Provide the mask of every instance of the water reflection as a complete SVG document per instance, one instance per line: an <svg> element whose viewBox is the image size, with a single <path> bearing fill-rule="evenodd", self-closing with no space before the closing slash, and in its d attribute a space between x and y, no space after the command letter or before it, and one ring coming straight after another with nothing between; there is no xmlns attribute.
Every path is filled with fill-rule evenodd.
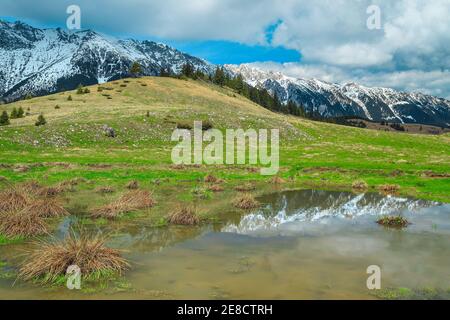
<svg viewBox="0 0 450 320"><path fill-rule="evenodd" d="M237 223L228 223L221 231L243 234L263 235L287 229L289 225L295 223L298 231L304 231L305 226L311 229L318 227L312 223L317 222L322 225L327 224L333 219L331 227L333 229L341 224L343 219L355 223L368 220L367 216L400 214L404 215L413 213L424 212L426 208L439 207L439 203L428 201L381 195L376 193L356 194L345 192L335 192L311 190L303 190L301 191L291 191L269 195L259 199L265 206L261 209L246 215ZM450 211L448 206L442 206L443 210ZM367 219L357 219L362 217ZM373 216L370 221L374 221ZM300 226L299 222L304 222Z"/></svg>

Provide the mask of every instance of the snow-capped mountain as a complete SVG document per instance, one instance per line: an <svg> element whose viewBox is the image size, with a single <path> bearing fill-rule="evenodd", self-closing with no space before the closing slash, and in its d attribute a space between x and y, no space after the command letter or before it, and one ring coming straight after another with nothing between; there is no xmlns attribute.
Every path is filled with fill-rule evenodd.
<svg viewBox="0 0 450 320"><path fill-rule="evenodd" d="M60 29L39 29L20 22L12 23L0 21L0 100L8 102L19 99L28 94L35 96L73 89L80 84L87 85L101 83L129 76L130 66L136 61L140 63L144 75L159 75L162 69L179 72L183 64L188 62L205 73L213 73L216 67L208 62L181 52L164 44L148 41L122 40L103 35L90 30L82 31L68 31ZM355 116L377 121L429 124L443 126L450 126L450 101L418 93L406 93L384 88L369 88L353 83L339 85L313 79L309 80L291 78L279 73L263 71L247 65L236 66L227 64L226 68L230 74L242 74L246 82L253 86L265 88L272 94L276 93L283 103L291 100L304 107L308 112L317 113L325 117Z"/></svg>
<svg viewBox="0 0 450 320"><path fill-rule="evenodd" d="M306 80L289 77L278 72L264 71L244 64L239 66L233 65L226 65L227 70L234 74L241 74L248 85L267 89L272 95L276 94L282 102L293 101L305 108L307 112L318 113L324 117L332 117L351 116L360 117L375 121L385 121L403 123L416 123L450 127L450 101L419 93L407 93L385 88L369 88L354 83L338 84L329 83L315 79Z"/></svg>
<svg viewBox="0 0 450 320"><path fill-rule="evenodd" d="M10 101L19 99L27 94L35 96L48 94L59 91L73 89L80 84L87 85L105 82L127 76L133 62L137 61L141 64L144 75L158 75L162 68L178 72L184 63L188 62L204 72L212 72L215 67L205 61L181 52L166 45L148 41L121 40L99 34L91 30L74 32L60 29L37 29L21 22L11 23L0 21L0 100Z"/></svg>

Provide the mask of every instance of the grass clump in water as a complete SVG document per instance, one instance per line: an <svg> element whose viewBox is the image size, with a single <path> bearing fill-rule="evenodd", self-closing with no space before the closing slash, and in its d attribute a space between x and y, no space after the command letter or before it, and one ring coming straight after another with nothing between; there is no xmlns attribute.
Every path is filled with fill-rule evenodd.
<svg viewBox="0 0 450 320"><path fill-rule="evenodd" d="M78 236L70 234L63 242L40 242L21 266L19 272L19 278L26 280L39 280L45 283L55 282L65 275L69 266L75 265L80 268L83 279L99 278L113 274L121 275L126 270L130 267L129 263L122 257L120 251L105 246L106 239L98 236L90 237L84 235Z"/></svg>
<svg viewBox="0 0 450 320"><path fill-rule="evenodd" d="M383 226L386 227L393 228L397 228L401 229L402 228L406 228L410 223L407 219L401 216L384 216L378 220L377 221L378 224Z"/></svg>
<svg viewBox="0 0 450 320"><path fill-rule="evenodd" d="M388 184L384 185L379 186L379 191L384 194L390 195L394 195L398 193L400 189L400 186L396 185Z"/></svg>
<svg viewBox="0 0 450 320"><path fill-rule="evenodd" d="M250 194L243 194L234 199L233 204L236 207L240 209L244 209L245 210L258 208L260 205L260 203L254 199L254 197Z"/></svg>
<svg viewBox="0 0 450 320"><path fill-rule="evenodd" d="M246 192L256 190L256 186L252 183L246 183L242 185L240 185L235 187L235 190L241 192Z"/></svg>
<svg viewBox="0 0 450 320"><path fill-rule="evenodd" d="M25 208L30 202L29 198L24 192L14 188L0 193L0 212L8 212L19 211Z"/></svg>
<svg viewBox="0 0 450 320"><path fill-rule="evenodd" d="M171 213L168 218L168 222L171 224L180 225L197 225L200 223L200 219L197 215L194 208L191 206L183 205L181 205Z"/></svg>
<svg viewBox="0 0 450 320"><path fill-rule="evenodd" d="M48 233L46 225L42 218L35 214L31 214L25 211L21 212L5 213L0 216L0 233L9 240L13 240L19 238L23 238L36 236L41 235Z"/></svg>
<svg viewBox="0 0 450 320"><path fill-rule="evenodd" d="M35 200L23 210L24 214L32 215L36 215L42 218L51 218L68 216L69 212L63 208L59 201L53 198L46 198L48 199Z"/></svg>
<svg viewBox="0 0 450 320"><path fill-rule="evenodd" d="M361 192L367 191L369 187L368 185L365 181L361 180L357 180L352 183L352 188L354 191Z"/></svg>
<svg viewBox="0 0 450 320"><path fill-rule="evenodd" d="M156 204L150 192L143 190L135 190L127 193L123 195L115 201L109 204L99 208L93 210L92 214L91 214L93 218L103 218L112 219L116 218L125 213L128 213L132 211L151 208Z"/></svg>

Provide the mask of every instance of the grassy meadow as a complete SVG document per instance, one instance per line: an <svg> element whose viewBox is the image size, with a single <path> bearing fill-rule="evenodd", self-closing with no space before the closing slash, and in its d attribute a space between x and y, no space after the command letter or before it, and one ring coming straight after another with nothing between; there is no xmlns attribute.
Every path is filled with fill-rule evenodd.
<svg viewBox="0 0 450 320"><path fill-rule="evenodd" d="M309 189L384 192L450 203L450 135L418 135L362 129L317 122L271 112L230 90L199 81L154 77L147 77L117 81L89 87L83 94L72 91L24 100L0 106L0 112L23 108L26 117L10 120L10 125L0 127L0 248L7 246L0 263L14 266L14 273L0 270L0 279L8 275L36 283L64 285L67 266L78 263L90 280L103 277L114 278L129 268L130 264L122 258L119 250L106 248L107 239L102 236L90 238L90 229L114 237L139 227L162 228L169 227L175 242L200 233L198 225L220 226L222 222L237 219L236 210L243 211L260 206L254 197L267 193L290 189ZM176 143L170 141L174 128L192 126L195 120L207 121L216 129L280 129L280 171L276 177L261 176L258 166L244 165L172 165L171 152ZM16 258L16 251L31 244L29 240L53 234L75 220L80 236L66 232L66 242L43 242L24 261ZM46 118L46 125L34 125L41 114ZM105 135L105 127L114 129L115 137Z"/></svg>
<svg viewBox="0 0 450 320"><path fill-rule="evenodd" d="M89 187L109 186L121 189L131 180L137 180L143 185L152 185L157 193L155 183L176 186L181 182L189 184L186 192L177 193L178 197L187 198L190 190L198 185L205 175L212 173L232 185L240 184L244 181L265 182L269 179L250 166L203 166L174 169L170 157L174 143L170 141L171 134L178 124L193 124L194 120L207 120L217 129L236 128L280 128L280 176L288 182L290 187L335 189L350 189L354 180L364 180L370 189L377 190L379 186L387 184L399 185L399 194L446 202L450 202L450 135L431 136L369 130L316 122L274 113L259 106L228 89L198 81L153 77L127 79L89 87L90 93L82 94L70 91L0 106L0 111L22 107L27 114L24 118L11 120L11 124L0 128L0 175L14 184L32 179L50 185L82 176L92 182ZM109 139L103 131L104 124L114 129L117 137ZM39 114L43 114L48 124L38 127L34 125Z"/></svg>

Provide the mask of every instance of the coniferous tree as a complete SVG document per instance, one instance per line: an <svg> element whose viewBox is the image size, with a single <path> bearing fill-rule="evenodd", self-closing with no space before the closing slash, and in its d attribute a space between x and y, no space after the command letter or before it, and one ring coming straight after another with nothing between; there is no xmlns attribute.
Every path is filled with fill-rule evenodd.
<svg viewBox="0 0 450 320"><path fill-rule="evenodd" d="M246 86L244 82L243 78L241 74L238 74L235 79L235 89L239 94L243 94Z"/></svg>
<svg viewBox="0 0 450 320"><path fill-rule="evenodd" d="M79 94L83 94L84 92L84 90L82 84L79 84L77 88L77 89L76 93Z"/></svg>
<svg viewBox="0 0 450 320"><path fill-rule="evenodd" d="M10 125L8 124L10 124L9 117L6 111L3 111L0 117L0 126Z"/></svg>
<svg viewBox="0 0 450 320"><path fill-rule="evenodd" d="M41 113L38 117L37 122L36 120L35 126L41 126L46 124L47 123L43 115Z"/></svg>
<svg viewBox="0 0 450 320"><path fill-rule="evenodd" d="M273 110L277 112L280 112L281 110L281 103L276 92L275 91L273 98Z"/></svg>
<svg viewBox="0 0 450 320"><path fill-rule="evenodd" d="M182 67L181 74L182 75L188 78L192 78L194 74L194 67L188 62L189 63L185 63Z"/></svg>
<svg viewBox="0 0 450 320"><path fill-rule="evenodd" d="M18 118L17 113L17 109L14 107L11 113L10 117L11 119L15 119Z"/></svg>
<svg viewBox="0 0 450 320"><path fill-rule="evenodd" d="M135 77L139 76L142 72L142 68L140 64L136 61L134 61L130 69L130 73L131 73L133 77Z"/></svg>
<svg viewBox="0 0 450 320"><path fill-rule="evenodd" d="M163 77L169 77L171 74L170 70L168 67L167 69L163 67L161 67L160 72L160 76Z"/></svg>
<svg viewBox="0 0 450 320"><path fill-rule="evenodd" d="M224 86L226 81L225 73L223 67L221 68L217 67L214 74L213 78L213 82L218 85L220 86Z"/></svg>
<svg viewBox="0 0 450 320"><path fill-rule="evenodd" d="M20 108L17 110L17 118L23 118L24 116L24 111L22 107L18 107Z"/></svg>

